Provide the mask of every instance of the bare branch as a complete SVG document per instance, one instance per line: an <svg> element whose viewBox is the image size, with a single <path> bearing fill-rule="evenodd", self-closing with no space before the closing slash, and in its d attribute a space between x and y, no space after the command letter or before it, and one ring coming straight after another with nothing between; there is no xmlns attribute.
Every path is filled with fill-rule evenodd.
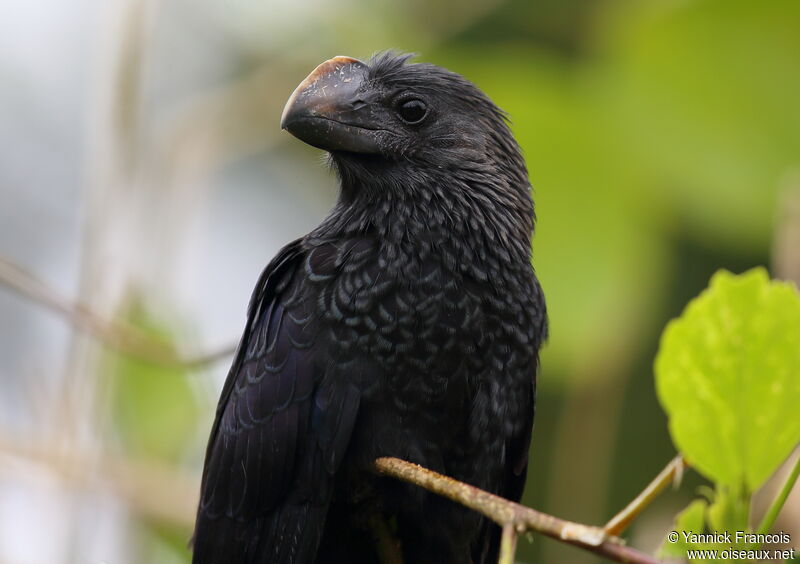
<svg viewBox="0 0 800 564"><path fill-rule="evenodd" d="M19 471L13 463L14 459L45 467L71 487L96 491L105 489L111 491L122 499L140 515L184 528L191 528L194 523L194 512L197 506L199 487L198 476L159 460L124 457L97 450L78 449L61 437L27 437L24 441L0 434L0 476L7 472ZM25 477L25 472L19 472L19 477ZM35 479L35 472L30 478Z"/></svg>
<svg viewBox="0 0 800 564"><path fill-rule="evenodd" d="M122 323L105 319L89 310L86 306L70 302L32 274L0 256L0 283L66 319L75 328L90 335L107 346L119 352L161 365L192 369L201 368L215 361L233 354L236 349L235 345L225 347L217 351L186 357L180 356L164 345L154 340L132 327Z"/></svg>
<svg viewBox="0 0 800 564"><path fill-rule="evenodd" d="M658 564L658 560L632 548L625 546L620 539L608 536L603 529L563 520L521 505L414 464L396 458L387 457L377 459L374 464L377 473L411 483L479 512L504 528L507 545L512 539L508 530L509 525L517 534L529 531L534 531L569 544L595 553L615 562L634 564Z"/></svg>
<svg viewBox="0 0 800 564"><path fill-rule="evenodd" d="M632 520L640 514L670 483L679 483L683 473L687 465L680 453L669 462L665 468L655 477L641 493L607 523L604 528L607 535L618 536L625 530Z"/></svg>

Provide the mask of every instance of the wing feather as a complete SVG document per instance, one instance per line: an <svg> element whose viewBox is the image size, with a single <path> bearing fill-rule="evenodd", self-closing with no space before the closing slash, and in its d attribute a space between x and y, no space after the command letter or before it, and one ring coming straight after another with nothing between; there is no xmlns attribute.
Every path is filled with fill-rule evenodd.
<svg viewBox="0 0 800 564"><path fill-rule="evenodd" d="M305 271L307 254L299 240L284 248L261 275L249 307L247 326L221 394L206 454L195 534L194 563L226 564L264 562L297 563L312 561L319 543L332 490L333 478L344 456L357 415L360 395L354 386L328 376L320 369L318 329L315 313L317 287Z"/></svg>

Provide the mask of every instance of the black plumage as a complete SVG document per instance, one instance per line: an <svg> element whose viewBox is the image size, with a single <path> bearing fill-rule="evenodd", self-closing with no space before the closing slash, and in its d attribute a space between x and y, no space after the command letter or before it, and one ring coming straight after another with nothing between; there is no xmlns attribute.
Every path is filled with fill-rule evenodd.
<svg viewBox="0 0 800 564"><path fill-rule="evenodd" d="M516 501L524 486L533 416L538 351L547 332L544 299L530 262L534 214L525 164L502 113L481 91L462 77L434 65L407 63L407 56L388 53L364 63L342 56L323 63L300 85L288 102L281 125L304 141L327 150L340 182L340 198L329 216L311 233L285 247L263 272L252 297L245 332L223 390L208 446L194 540L195 564L350 562L377 562L371 526L380 519L400 541L405 563L483 563L496 559L498 530L479 515L413 486L376 476L368 469L376 456L398 456Z"/></svg>

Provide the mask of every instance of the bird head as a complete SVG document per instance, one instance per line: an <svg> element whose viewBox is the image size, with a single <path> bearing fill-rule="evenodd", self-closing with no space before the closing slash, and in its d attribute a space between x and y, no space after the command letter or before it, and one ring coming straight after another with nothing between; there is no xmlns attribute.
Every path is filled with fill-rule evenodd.
<svg viewBox="0 0 800 564"><path fill-rule="evenodd" d="M509 181L527 186L527 175L519 149L508 128L504 113L478 88L460 75L431 64L409 63L410 55L389 52L377 55L366 63L350 57L338 56L320 64L295 89L283 110L281 127L308 144L329 151L336 167L367 167L373 175L377 172L389 173L398 168L418 173L428 171L469 171L512 175Z"/></svg>

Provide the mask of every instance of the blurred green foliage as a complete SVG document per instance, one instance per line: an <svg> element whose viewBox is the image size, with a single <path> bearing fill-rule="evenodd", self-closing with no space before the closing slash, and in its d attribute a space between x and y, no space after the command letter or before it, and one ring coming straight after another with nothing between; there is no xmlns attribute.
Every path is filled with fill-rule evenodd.
<svg viewBox="0 0 800 564"><path fill-rule="evenodd" d="M105 371L109 376L107 382L110 389L111 418L115 440L128 456L140 462L156 461L178 467L186 464L188 457L197 449L197 430L206 414L201 408L191 381L194 376L191 370L186 367L158 364L122 353L106 352ZM189 536L185 528L151 519L143 518L137 520L138 541L135 550L141 560L166 564L190 561L190 554L187 544ZM157 316L145 306L141 297L131 297L120 313L120 320L157 344L163 345L166 351L173 352L180 333L174 321L165 323L163 313Z"/></svg>
<svg viewBox="0 0 800 564"><path fill-rule="evenodd" d="M186 367L158 365L143 359L117 353L107 353L107 372L114 376L108 380L111 384L113 423L118 438L125 450L139 458L155 458L177 463L184 459L193 445L195 432L201 412L190 382L191 373ZM174 347L178 334L174 328L169 327L148 312L139 300L132 300L123 313L122 319L154 342L164 345L168 350Z"/></svg>
<svg viewBox="0 0 800 564"><path fill-rule="evenodd" d="M608 65L604 78L610 98L616 100L616 121L629 141L629 157L652 169L659 179L656 188L668 192L682 225L707 244L724 245L731 249L763 251L770 244L777 192L782 176L798 164L800 146L800 74L797 69L800 41L797 26L800 21L800 5L792 0L753 3L742 0L705 0L686 2L633 2L604 32L609 44L603 59Z"/></svg>

